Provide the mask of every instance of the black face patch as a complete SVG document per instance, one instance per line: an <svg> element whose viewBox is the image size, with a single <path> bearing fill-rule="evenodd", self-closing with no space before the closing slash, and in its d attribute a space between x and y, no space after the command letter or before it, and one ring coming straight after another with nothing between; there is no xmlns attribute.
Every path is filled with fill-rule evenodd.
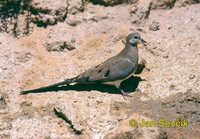
<svg viewBox="0 0 200 139"><path fill-rule="evenodd" d="M104 77L106 77L110 75L110 70L108 70L110 69L106 70L105 74L104 72Z"/></svg>

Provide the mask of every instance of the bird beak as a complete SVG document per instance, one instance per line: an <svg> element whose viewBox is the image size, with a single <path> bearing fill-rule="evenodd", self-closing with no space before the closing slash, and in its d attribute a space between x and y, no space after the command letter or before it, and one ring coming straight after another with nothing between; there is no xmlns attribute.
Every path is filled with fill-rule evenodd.
<svg viewBox="0 0 200 139"><path fill-rule="evenodd" d="M146 42L147 43L144 39L141 38L141 41L144 46L146 46Z"/></svg>

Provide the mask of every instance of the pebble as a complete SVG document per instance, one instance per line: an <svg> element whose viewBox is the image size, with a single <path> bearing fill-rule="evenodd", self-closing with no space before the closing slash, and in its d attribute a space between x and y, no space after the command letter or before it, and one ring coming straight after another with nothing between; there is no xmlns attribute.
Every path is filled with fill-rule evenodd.
<svg viewBox="0 0 200 139"><path fill-rule="evenodd" d="M149 30L156 31L160 29L159 26L159 22L153 21L149 26Z"/></svg>
<svg viewBox="0 0 200 139"><path fill-rule="evenodd" d="M164 54L163 57L164 58L168 58L169 57L168 54Z"/></svg>
<svg viewBox="0 0 200 139"><path fill-rule="evenodd" d="M194 74L190 74L189 78L192 79L196 78L195 77L195 75Z"/></svg>
<svg viewBox="0 0 200 139"><path fill-rule="evenodd" d="M168 28L166 29L171 30L172 28L172 26L168 26Z"/></svg>

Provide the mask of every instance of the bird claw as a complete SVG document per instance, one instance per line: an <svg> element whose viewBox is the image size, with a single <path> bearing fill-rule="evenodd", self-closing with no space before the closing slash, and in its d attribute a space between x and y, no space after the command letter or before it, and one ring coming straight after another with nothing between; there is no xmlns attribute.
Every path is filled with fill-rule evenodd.
<svg viewBox="0 0 200 139"><path fill-rule="evenodd" d="M122 91L124 90L120 90L122 95L124 99L126 99L125 96L132 97L132 96L128 94L129 93Z"/></svg>

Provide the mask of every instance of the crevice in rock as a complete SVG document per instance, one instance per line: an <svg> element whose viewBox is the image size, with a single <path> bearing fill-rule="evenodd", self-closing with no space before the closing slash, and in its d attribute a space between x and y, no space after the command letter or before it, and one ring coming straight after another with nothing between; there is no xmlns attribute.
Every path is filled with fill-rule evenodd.
<svg viewBox="0 0 200 139"><path fill-rule="evenodd" d="M129 3L130 0L120 0L114 1L116 0L106 2L103 0L90 0L94 5L98 5L107 6L114 6L124 3Z"/></svg>
<svg viewBox="0 0 200 139"><path fill-rule="evenodd" d="M67 123L71 126L70 127L76 135L81 135L82 133L82 131L75 128L72 122L62 111L57 108L54 108L54 112L57 117L62 119Z"/></svg>

